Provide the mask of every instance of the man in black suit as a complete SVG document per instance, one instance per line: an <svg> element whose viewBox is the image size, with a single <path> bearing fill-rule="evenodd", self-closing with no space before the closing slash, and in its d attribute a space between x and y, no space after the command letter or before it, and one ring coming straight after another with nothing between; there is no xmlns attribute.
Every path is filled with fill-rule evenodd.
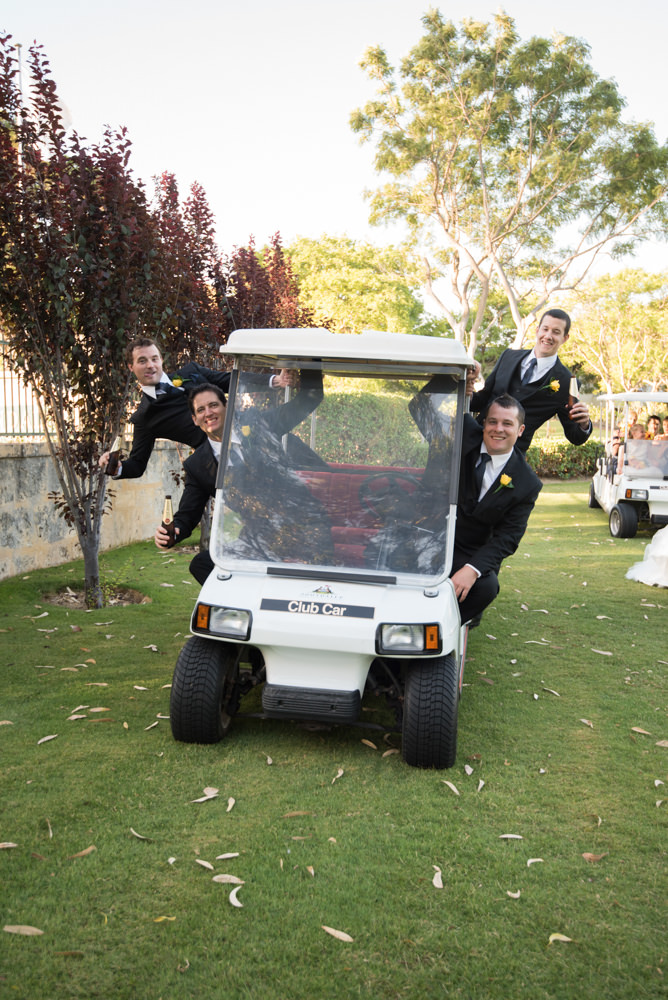
<svg viewBox="0 0 668 1000"><path fill-rule="evenodd" d="M522 403L526 414L524 430L517 443L522 452L526 452L537 429L555 414L562 424L567 440L576 445L585 444L592 430L588 407L579 401L569 409L568 402L571 373L558 358L557 352L569 337L570 317L561 309L552 309L545 313L540 320L535 346L532 350L505 349L481 390L474 392L471 398L471 411L482 419L491 401L503 393L508 393ZM478 367L474 377L480 372Z"/></svg>
<svg viewBox="0 0 668 1000"><path fill-rule="evenodd" d="M161 438L185 444L195 448L206 441L206 434L191 418L188 400L188 391L204 383L212 384L227 392L231 373L212 370L190 361L170 377L164 373L161 353L155 342L146 337L129 343L126 354L128 365L142 389L142 400L130 419L134 426L133 440L130 455L121 462L114 479L140 478L145 471L156 440ZM282 372L269 378L269 385L275 388L291 384L288 373ZM109 452L105 452L99 459L100 468L106 468L109 461Z"/></svg>
<svg viewBox="0 0 668 1000"><path fill-rule="evenodd" d="M502 560L515 552L525 532L528 519L543 484L526 462L518 443L524 428L524 410L517 400L506 394L495 399L489 406L481 427L469 414L465 415L451 580L459 603L462 623L476 619L499 592L498 574Z"/></svg>

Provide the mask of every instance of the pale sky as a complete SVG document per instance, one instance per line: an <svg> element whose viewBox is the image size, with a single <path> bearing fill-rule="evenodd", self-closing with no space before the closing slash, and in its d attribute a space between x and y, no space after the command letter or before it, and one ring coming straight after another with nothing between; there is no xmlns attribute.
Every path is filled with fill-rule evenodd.
<svg viewBox="0 0 668 1000"><path fill-rule="evenodd" d="M381 243L392 239L392 231L370 229L363 190L376 184L371 146L361 146L349 126L349 115L372 95L372 88L358 64L367 46L382 44L395 66L422 35L421 17L430 5L429 0L197 0L113 0L0 0L0 27L26 48L35 40L44 46L57 87L79 134L97 140L103 125L127 126L133 146L131 166L150 187L152 176L166 170L176 174L183 196L194 179L203 185L216 219L219 244L225 249L245 244L252 233L260 246L278 229L285 244L298 235L342 234ZM668 29L668 7L664 0L594 3L589 0L568 0L556 5L510 0L503 6L515 20L521 37L559 33L581 36L590 44L592 65L601 76L614 78L627 101L627 120L652 121L659 141L668 139L668 121L663 70ZM455 0L435 5L455 23L466 17L488 21L499 7L484 0ZM637 262L651 271L668 267L666 245L646 250Z"/></svg>

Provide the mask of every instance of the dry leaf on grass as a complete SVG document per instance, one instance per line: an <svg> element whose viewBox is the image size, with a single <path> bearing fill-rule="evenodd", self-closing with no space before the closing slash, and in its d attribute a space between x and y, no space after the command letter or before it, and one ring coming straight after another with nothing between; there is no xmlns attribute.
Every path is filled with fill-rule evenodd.
<svg viewBox="0 0 668 1000"><path fill-rule="evenodd" d="M152 842L150 838L141 835L137 832L131 827L130 830L131 834L138 839L145 841Z"/></svg>
<svg viewBox="0 0 668 1000"><path fill-rule="evenodd" d="M212 881L224 884L231 884L240 886L246 883L241 879L236 876L229 874L220 874L213 876Z"/></svg>
<svg viewBox="0 0 668 1000"><path fill-rule="evenodd" d="M435 888L439 889L443 889L442 872L439 866L433 865L434 871L435 869L435 874L432 879L432 884Z"/></svg>
<svg viewBox="0 0 668 1000"><path fill-rule="evenodd" d="M352 942L355 940L345 932L336 929L325 925L321 925L321 928L327 933L338 940L345 942Z"/></svg>
<svg viewBox="0 0 668 1000"><path fill-rule="evenodd" d="M156 721L152 723L148 726L144 728L144 732L154 728L159 725L159 720L156 720Z"/></svg>
<svg viewBox="0 0 668 1000"><path fill-rule="evenodd" d="M148 690L148 688L144 686L138 685L133 685L133 689L135 690L144 691Z"/></svg>
<svg viewBox="0 0 668 1000"><path fill-rule="evenodd" d="M199 859L195 859L195 863L209 870L214 870L214 866L206 860Z"/></svg>
<svg viewBox="0 0 668 1000"><path fill-rule="evenodd" d="M521 890L513 891L509 890L506 890L506 894L511 898L515 899L519 899L521 894Z"/></svg>
<svg viewBox="0 0 668 1000"><path fill-rule="evenodd" d="M18 847L18 844L11 842L4 842L0 843L0 849L7 849L14 848Z"/></svg>
<svg viewBox="0 0 668 1000"><path fill-rule="evenodd" d="M639 727L632 727L631 730L633 732L644 735L652 735L649 732Z"/></svg>
<svg viewBox="0 0 668 1000"><path fill-rule="evenodd" d="M660 779L655 779L654 783L654 787L658 787L662 785L664 785L664 781Z"/></svg>
<svg viewBox="0 0 668 1000"><path fill-rule="evenodd" d="M668 740L661 740L655 743L655 745L659 747L664 747L662 748L668 747Z"/></svg>
<svg viewBox="0 0 668 1000"><path fill-rule="evenodd" d="M159 916L158 918L154 918L154 922L175 921L177 917L173 916L166 916L162 915L164 916Z"/></svg>
<svg viewBox="0 0 668 1000"><path fill-rule="evenodd" d="M559 942L572 942L573 939L562 934L557 932L550 934L548 944L552 945L551 944L556 941Z"/></svg>
<svg viewBox="0 0 668 1000"><path fill-rule="evenodd" d="M93 707L89 709L90 714L91 713L100 713L107 712L111 711L111 709L107 707L103 707L101 706L99 707Z"/></svg>
<svg viewBox="0 0 668 1000"><path fill-rule="evenodd" d="M88 717L84 714L73 714L68 717L67 717L66 721L74 721L84 719Z"/></svg>
<svg viewBox="0 0 668 1000"><path fill-rule="evenodd" d="M399 754L400 750L396 748L392 748L387 750L382 754L383 759L384 758L397 754Z"/></svg>
<svg viewBox="0 0 668 1000"><path fill-rule="evenodd" d="M191 800L191 803L200 803L208 801L218 796L219 790L213 787L205 787L203 790L204 794L203 796L194 800Z"/></svg>
<svg viewBox="0 0 668 1000"><path fill-rule="evenodd" d="M523 839L522 835L512 834L504 834L499 836L499 839L514 839L521 840Z"/></svg>
<svg viewBox="0 0 668 1000"><path fill-rule="evenodd" d="M539 863L544 863L543 859L541 858L531 858L527 860L527 867L531 866L532 864Z"/></svg>
<svg viewBox="0 0 668 1000"><path fill-rule="evenodd" d="M44 932L40 929L27 925L5 925L2 931L9 933L27 936L34 936L43 935Z"/></svg>
<svg viewBox="0 0 668 1000"><path fill-rule="evenodd" d="M608 852L601 854L595 854L587 852L583 852L582 857L589 863L594 863L599 861L606 857Z"/></svg>
<svg viewBox="0 0 668 1000"><path fill-rule="evenodd" d="M445 783L451 790L455 795L459 796L460 794L458 790L454 784L448 780L442 779L441 779L443 783Z"/></svg>
<svg viewBox="0 0 668 1000"><path fill-rule="evenodd" d="M610 656L614 655L611 651L605 651L597 649L592 648L591 651L601 655Z"/></svg>
<svg viewBox="0 0 668 1000"><path fill-rule="evenodd" d="M12 725L14 724L12 721L8 720L1 720L0 722L0 726L8 725Z"/></svg>
<svg viewBox="0 0 668 1000"><path fill-rule="evenodd" d="M84 857L96 851L95 845L90 845L90 846L75 854L69 856L69 859L73 859L77 858Z"/></svg>
<svg viewBox="0 0 668 1000"><path fill-rule="evenodd" d="M559 693L556 691L552 689L543 686L542 690L543 690L556 696L556 697L560 697Z"/></svg>
<svg viewBox="0 0 668 1000"><path fill-rule="evenodd" d="M361 741L363 744L375 750L377 750L378 749L376 745L371 741L365 738L364 737Z"/></svg>
<svg viewBox="0 0 668 1000"><path fill-rule="evenodd" d="M467 776L471 776L474 772L473 773L473 769L470 765L466 764L465 763L464 768L465 772Z"/></svg>
<svg viewBox="0 0 668 1000"><path fill-rule="evenodd" d="M283 814L282 818L290 818L314 815L309 811L293 811Z"/></svg>
<svg viewBox="0 0 668 1000"><path fill-rule="evenodd" d="M313 866L309 865L310 866L306 866L306 869L313 878L315 874Z"/></svg>
<svg viewBox="0 0 668 1000"><path fill-rule="evenodd" d="M231 905L237 908L242 908L243 904L237 899L237 894L242 886L237 886L229 893L229 901Z"/></svg>
<svg viewBox="0 0 668 1000"><path fill-rule="evenodd" d="M332 784L344 774L344 770L342 768L338 768L336 776L332 779Z"/></svg>
<svg viewBox="0 0 668 1000"><path fill-rule="evenodd" d="M217 856L215 860L226 860L235 858L240 856L240 852L231 852L225 853Z"/></svg>
<svg viewBox="0 0 668 1000"><path fill-rule="evenodd" d="M234 806L236 801L234 797L229 797L228 799L226 811L228 813L231 811Z"/></svg>
<svg viewBox="0 0 668 1000"><path fill-rule="evenodd" d="M44 737L37 741L37 745L43 744L52 740L58 737L58 734L53 734Z"/></svg>
<svg viewBox="0 0 668 1000"><path fill-rule="evenodd" d="M589 720L582 718L579 721L585 725L593 729L594 727L593 723Z"/></svg>
<svg viewBox="0 0 668 1000"><path fill-rule="evenodd" d="M478 784L477 791L479 792L485 785L485 784L484 780L480 779Z"/></svg>

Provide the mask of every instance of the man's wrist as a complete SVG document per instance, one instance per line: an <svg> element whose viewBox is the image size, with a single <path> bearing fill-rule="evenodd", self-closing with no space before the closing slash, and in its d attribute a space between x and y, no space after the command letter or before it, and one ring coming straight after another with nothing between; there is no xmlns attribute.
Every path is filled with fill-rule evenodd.
<svg viewBox="0 0 668 1000"><path fill-rule="evenodd" d="M476 573L477 578L478 578L482 575L480 571L473 565L474 564L469 563L464 564L471 569Z"/></svg>

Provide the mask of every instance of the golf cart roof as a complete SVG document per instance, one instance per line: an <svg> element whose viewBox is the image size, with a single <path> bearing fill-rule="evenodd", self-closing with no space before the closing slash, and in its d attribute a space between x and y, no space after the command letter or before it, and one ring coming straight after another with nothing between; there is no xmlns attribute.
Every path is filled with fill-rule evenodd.
<svg viewBox="0 0 668 1000"><path fill-rule="evenodd" d="M231 334L227 343L221 346L220 352L234 357L248 355L272 358L277 362L294 358L313 358L338 361L345 360L372 362L405 362L414 365L449 365L472 366L474 363L461 342L447 338L367 330L360 334L336 334L322 328L302 328L298 329L268 329L236 330Z"/></svg>
<svg viewBox="0 0 668 1000"><path fill-rule="evenodd" d="M640 405L645 402L656 402L663 403L668 405L668 391L662 392L629 392L600 395L598 398L599 402L628 403L636 403Z"/></svg>

